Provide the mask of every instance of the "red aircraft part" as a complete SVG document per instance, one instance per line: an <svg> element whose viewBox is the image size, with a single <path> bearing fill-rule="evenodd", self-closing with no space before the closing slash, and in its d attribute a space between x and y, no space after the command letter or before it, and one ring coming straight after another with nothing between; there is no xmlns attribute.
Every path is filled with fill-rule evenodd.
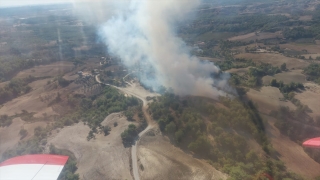
<svg viewBox="0 0 320 180"><path fill-rule="evenodd" d="M320 137L318 137L316 138L310 139L304 142L303 145L305 147L313 148L317 148L320 149Z"/></svg>
<svg viewBox="0 0 320 180"><path fill-rule="evenodd" d="M68 156L53 155L43 154L39 154L35 155L30 155L20 156L12 158L0 163L0 180L56 180L61 172L68 159Z"/></svg>

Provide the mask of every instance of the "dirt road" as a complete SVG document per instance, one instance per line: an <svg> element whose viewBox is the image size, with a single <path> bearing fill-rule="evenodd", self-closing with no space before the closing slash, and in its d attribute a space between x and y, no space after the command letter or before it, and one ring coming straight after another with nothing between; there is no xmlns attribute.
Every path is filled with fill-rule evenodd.
<svg viewBox="0 0 320 180"><path fill-rule="evenodd" d="M156 96L156 94L152 94L141 87L127 82L130 86L131 87L126 88L122 88L118 87L108 84L102 83L99 78L99 75L96 75L95 78L98 83L114 87L127 94L135 97L140 99L143 103L142 111L143 111L145 117L148 124L147 128L141 132L139 134L131 149L132 167L133 174L134 180L140 180L138 164L137 151L137 145L139 141L140 138L149 130L153 128L157 125L154 121L152 121L151 117L147 111L148 107L148 103L146 99L147 96Z"/></svg>

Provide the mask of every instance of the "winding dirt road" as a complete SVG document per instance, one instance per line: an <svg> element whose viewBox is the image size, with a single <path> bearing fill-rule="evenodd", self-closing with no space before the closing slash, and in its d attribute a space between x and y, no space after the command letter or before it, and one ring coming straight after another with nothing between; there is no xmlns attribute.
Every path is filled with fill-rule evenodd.
<svg viewBox="0 0 320 180"><path fill-rule="evenodd" d="M146 93L147 91L140 86L135 86L135 85L128 82L126 83L130 85L130 87L128 88L121 88L110 84L102 83L99 78L99 75L95 75L95 80L100 84L102 84L116 88L121 91L125 93L140 99L143 103L143 105L142 110L148 124L147 128L138 134L138 136L133 144L131 149L132 167L133 174L134 180L140 180L138 163L137 152L137 145L139 141L140 138L149 130L157 126L157 125L152 119L150 115L147 111L148 107L148 103L146 99ZM147 95L155 96L157 94L151 94L151 93ZM140 95L141 91L146 91L141 94Z"/></svg>

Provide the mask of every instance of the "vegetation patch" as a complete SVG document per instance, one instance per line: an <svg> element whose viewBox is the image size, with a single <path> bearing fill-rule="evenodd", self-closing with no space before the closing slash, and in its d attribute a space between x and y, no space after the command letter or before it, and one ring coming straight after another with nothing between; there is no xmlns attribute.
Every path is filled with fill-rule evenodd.
<svg viewBox="0 0 320 180"><path fill-rule="evenodd" d="M303 179L295 174L287 172L285 165L281 162L277 160L276 153L266 136L265 129L263 121L252 102L245 103L238 99L220 98L223 107L203 98L183 98L168 93L160 97L150 105L149 110L154 118L158 123L161 131L165 134L176 144L183 149L187 149L193 153L197 157L205 158L215 167L222 170L230 175L230 179L254 179L259 177L263 172L271 175L276 179L290 178L295 179ZM258 155L256 151L251 150L247 142L249 139L253 139L260 145L264 152L264 155ZM269 157L264 158L260 156Z"/></svg>

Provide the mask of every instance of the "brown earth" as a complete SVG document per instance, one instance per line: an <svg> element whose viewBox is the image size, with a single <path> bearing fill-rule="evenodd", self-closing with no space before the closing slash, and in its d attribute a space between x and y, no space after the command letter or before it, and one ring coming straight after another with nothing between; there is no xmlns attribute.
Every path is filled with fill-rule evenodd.
<svg viewBox="0 0 320 180"><path fill-rule="evenodd" d="M81 179L85 180L118 179L132 179L130 172L130 166L129 162L130 156L130 148L125 148L122 143L121 134L131 122L127 121L126 118L119 113L113 113L106 118L102 123L102 125L108 125L112 128L108 137L101 134L96 135L96 138L89 141L86 138L90 130L88 126L83 124L82 122L75 125L63 128L56 134L48 138L48 145L52 144L61 149L66 149L72 151L75 155L77 159L77 165L78 169L76 173L79 173ZM118 126L114 127L114 122L118 122Z"/></svg>
<svg viewBox="0 0 320 180"><path fill-rule="evenodd" d="M315 84L310 82L304 84L305 88L305 91L303 91L300 93L296 93L296 94L295 98L299 100L300 100L301 103L308 106L312 111L312 113L309 113L311 117L317 118L315 117L320 117L320 85Z"/></svg>
<svg viewBox="0 0 320 180"><path fill-rule="evenodd" d="M203 57L197 57L201 60L207 61L206 60L208 61L215 62L221 61L222 60L217 58Z"/></svg>
<svg viewBox="0 0 320 180"><path fill-rule="evenodd" d="M309 59L310 55L313 60L314 60L318 57L320 57L320 53L316 53L317 54L305 54L301 55L303 56L307 59ZM319 52L320 52L320 50L318 51ZM319 46L319 48L320 48L320 47Z"/></svg>
<svg viewBox="0 0 320 180"><path fill-rule="evenodd" d="M305 15L307 16L302 16L298 19L301 21L311 21L313 17L311 16Z"/></svg>
<svg viewBox="0 0 320 180"><path fill-rule="evenodd" d="M286 48L292 50L298 51L307 50L309 54L310 53L314 54L319 53L320 46L318 45L311 45L292 43L289 43L285 44L280 44L279 46L282 48Z"/></svg>
<svg viewBox="0 0 320 180"><path fill-rule="evenodd" d="M302 69L308 66L309 63L303 60L301 60L299 59L286 57L280 54L270 53L258 53L254 54L248 53L242 53L235 56L238 58L242 58L251 59L255 62L260 62L272 64L273 66L277 66L279 67L284 63L286 63L286 65L289 70L294 69Z"/></svg>
<svg viewBox="0 0 320 180"><path fill-rule="evenodd" d="M256 103L259 110L261 112L268 114L272 111L270 110L276 110L281 106L286 106L293 110L297 109L296 108L294 104L293 105L290 101L286 101L280 100L284 98L282 94L279 89L274 87L268 86L263 86L259 91L252 89L249 90L249 92L247 92L246 97Z"/></svg>
<svg viewBox="0 0 320 180"><path fill-rule="evenodd" d="M24 78L30 75L33 76L37 77L52 76L62 75L73 70L74 66L72 62L68 62L62 61L60 62L58 62L46 65L42 65L38 66L25 70L19 72L15 77L16 78Z"/></svg>
<svg viewBox="0 0 320 180"><path fill-rule="evenodd" d="M270 33L264 32L262 33L257 33L259 34L253 33L252 33L236 36L230 38L227 40L234 41L246 41L246 42L258 40L269 39L277 38L281 38L283 37L281 33L282 32Z"/></svg>
<svg viewBox="0 0 320 180"><path fill-rule="evenodd" d="M1 82L0 84L0 88L2 88L8 84L9 84L9 81L5 81L7 82Z"/></svg>
<svg viewBox="0 0 320 180"><path fill-rule="evenodd" d="M24 121L23 121L19 118L15 118L14 120L13 118L12 124L8 127L0 127L0 156L7 150L13 148L19 142L20 138L20 137L19 133L22 127L23 127Z"/></svg>
<svg viewBox="0 0 320 180"><path fill-rule="evenodd" d="M198 180L210 180L227 179L227 175L220 172L204 161L192 157L191 155L187 154L180 149L171 144L169 140L165 137L160 134L158 130L152 130L155 135L151 135L150 131L144 136L140 139L138 147L138 161L140 168L140 172L139 172L141 179L161 179L176 180L181 179L186 180L190 179L191 180L197 179Z"/></svg>
<svg viewBox="0 0 320 180"><path fill-rule="evenodd" d="M264 86L265 85L269 85L271 80L274 79L276 79L278 81L282 81L287 84L293 82L299 83L303 83L307 82L306 77L303 73L302 75L302 70L294 70L290 71L276 74L273 76L265 76L262 78Z"/></svg>
<svg viewBox="0 0 320 180"><path fill-rule="evenodd" d="M48 91L46 88L47 81L50 79L44 79L42 80L36 81L29 84L32 88L33 90L29 93L14 99L4 104L3 105L0 110L0 114L6 114L10 116L15 114L16 113L21 113L22 110L26 110L29 112L34 112L38 113L34 116L40 116L44 113L47 113L47 115L52 115L56 114L52 109L52 108L47 106L47 103L41 100L41 97L44 98L47 96L49 96L53 98L55 97L58 90L52 90Z"/></svg>
<svg viewBox="0 0 320 180"><path fill-rule="evenodd" d="M246 67L248 68L237 68L239 69L233 68L226 71L226 72L238 74L238 75L242 76L248 72L250 68L251 67Z"/></svg>
<svg viewBox="0 0 320 180"><path fill-rule="evenodd" d="M279 154L279 156L280 160L284 162L290 172L291 171L300 174L309 179L313 178L320 175L320 164L316 162L306 154L301 146L296 143L292 141L286 136L281 135L281 134L277 128L273 125L275 121L272 117L266 116L263 117L269 121L268 125L266 125L267 133L267 134L270 139L272 144L275 149Z"/></svg>

